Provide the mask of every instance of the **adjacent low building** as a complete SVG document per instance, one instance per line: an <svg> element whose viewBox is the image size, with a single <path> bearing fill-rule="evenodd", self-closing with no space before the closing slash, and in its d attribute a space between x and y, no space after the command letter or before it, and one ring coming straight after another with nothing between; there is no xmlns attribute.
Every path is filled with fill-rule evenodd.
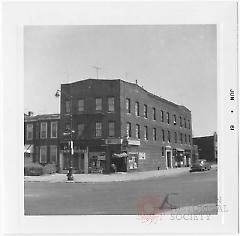
<svg viewBox="0 0 240 236"><path fill-rule="evenodd" d="M198 146L199 159L205 159L210 162L217 162L218 155L217 150L217 134L215 131L214 134L210 136L196 137L193 138L193 144Z"/></svg>
<svg viewBox="0 0 240 236"><path fill-rule="evenodd" d="M73 165L75 173L93 173L95 172L106 173L112 172L114 165L118 171L125 171L138 170L142 171L149 170L163 169L190 165L192 152L192 126L191 111L184 106L179 105L152 94L141 87L137 84L127 82L119 79L113 80L104 80L89 79L61 85L61 105L59 129L60 154L59 157L59 169L63 172L69 168L69 140L73 139ZM73 131L71 138L69 134L69 130Z"/></svg>

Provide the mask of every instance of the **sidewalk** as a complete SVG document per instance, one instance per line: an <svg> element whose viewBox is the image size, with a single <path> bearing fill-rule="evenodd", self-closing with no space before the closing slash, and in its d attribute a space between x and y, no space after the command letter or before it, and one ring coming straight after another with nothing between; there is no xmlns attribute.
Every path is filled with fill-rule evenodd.
<svg viewBox="0 0 240 236"><path fill-rule="evenodd" d="M108 182L112 182L133 181L147 179L152 178L156 178L162 176L171 176L189 172L189 167L184 167L180 168L177 168L165 170L159 170L140 172L118 172L114 174L74 174L74 183L91 183ZM64 182L68 182L66 181L67 179L66 174L61 174L55 173L57 174L38 176L24 176L24 182L47 182L51 183ZM217 169L217 165L212 165L212 169Z"/></svg>

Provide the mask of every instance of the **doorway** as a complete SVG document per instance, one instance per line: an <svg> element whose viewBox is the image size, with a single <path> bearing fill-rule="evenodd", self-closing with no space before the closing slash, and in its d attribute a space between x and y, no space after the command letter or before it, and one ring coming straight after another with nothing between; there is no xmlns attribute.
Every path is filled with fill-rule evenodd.
<svg viewBox="0 0 240 236"><path fill-rule="evenodd" d="M167 168L172 168L172 155L171 151L166 151L166 160Z"/></svg>

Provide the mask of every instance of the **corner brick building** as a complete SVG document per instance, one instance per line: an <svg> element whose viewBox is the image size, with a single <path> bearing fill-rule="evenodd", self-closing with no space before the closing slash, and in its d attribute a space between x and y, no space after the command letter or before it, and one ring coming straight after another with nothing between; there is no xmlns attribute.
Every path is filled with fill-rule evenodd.
<svg viewBox="0 0 240 236"><path fill-rule="evenodd" d="M74 149L73 160L73 166L76 173L90 173L99 172L108 173L112 171L112 164L116 165L117 171L146 170L151 170L171 168L178 166L186 166L190 165L192 148L192 130L191 111L185 107L173 103L150 93L138 85L120 80L88 79L72 83L61 85L61 97L59 133L59 140L61 148L59 159L59 167L62 172L68 169L69 152L66 147L70 137L66 134L66 130L72 129L74 132L72 137Z"/></svg>

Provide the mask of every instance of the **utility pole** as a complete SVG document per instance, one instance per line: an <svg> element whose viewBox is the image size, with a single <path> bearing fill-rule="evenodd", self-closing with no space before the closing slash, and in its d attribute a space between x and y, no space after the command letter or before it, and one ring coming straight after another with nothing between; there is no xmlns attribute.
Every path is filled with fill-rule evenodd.
<svg viewBox="0 0 240 236"><path fill-rule="evenodd" d="M93 66L93 67L96 71L97 79L99 78L99 70L103 69L102 68L97 66Z"/></svg>

